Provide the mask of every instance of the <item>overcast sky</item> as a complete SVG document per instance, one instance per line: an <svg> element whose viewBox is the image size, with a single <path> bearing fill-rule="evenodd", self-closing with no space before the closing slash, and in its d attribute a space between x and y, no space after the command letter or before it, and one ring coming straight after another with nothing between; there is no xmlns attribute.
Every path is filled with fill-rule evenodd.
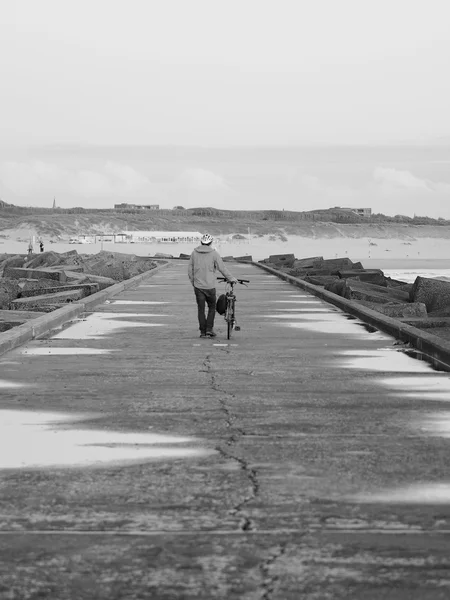
<svg viewBox="0 0 450 600"><path fill-rule="evenodd" d="M450 0L11 0L0 0L0 128L2 145L54 143L143 144L297 144L313 142L360 143L450 136Z"/></svg>

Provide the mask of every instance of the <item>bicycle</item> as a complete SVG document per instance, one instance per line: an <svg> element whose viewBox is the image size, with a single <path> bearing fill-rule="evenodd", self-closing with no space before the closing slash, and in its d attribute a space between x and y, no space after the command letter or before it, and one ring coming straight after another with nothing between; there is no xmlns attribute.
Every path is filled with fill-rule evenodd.
<svg viewBox="0 0 450 600"><path fill-rule="evenodd" d="M235 282L230 282L225 278L220 277L216 278L220 281L224 281L227 285L226 290L226 309L224 314L224 318L227 323L227 339L231 339L231 333L233 329L236 331L240 331L240 327L237 323L236 314L236 304L237 300L234 291ZM243 285L250 282L249 280L241 279L237 279L238 282Z"/></svg>

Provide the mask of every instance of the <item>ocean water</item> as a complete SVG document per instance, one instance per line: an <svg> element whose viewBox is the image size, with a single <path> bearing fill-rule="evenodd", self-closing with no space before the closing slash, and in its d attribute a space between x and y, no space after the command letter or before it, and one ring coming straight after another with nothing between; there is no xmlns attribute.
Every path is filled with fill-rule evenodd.
<svg viewBox="0 0 450 600"><path fill-rule="evenodd" d="M233 148L149 147L54 146L27 148L0 148L0 195L5 201L23 205L52 205L54 196L59 206L111 207L118 202L158 203L162 208L206 206L228 209L269 209L308 210L333 206L371 207L373 211L388 214L422 215L450 218L450 146L411 146L341 146Z"/></svg>
<svg viewBox="0 0 450 600"><path fill-rule="evenodd" d="M385 275L394 279L408 283L413 283L418 276L429 278L447 278L450 283L450 269L407 269L403 270L391 269L384 269L383 271Z"/></svg>

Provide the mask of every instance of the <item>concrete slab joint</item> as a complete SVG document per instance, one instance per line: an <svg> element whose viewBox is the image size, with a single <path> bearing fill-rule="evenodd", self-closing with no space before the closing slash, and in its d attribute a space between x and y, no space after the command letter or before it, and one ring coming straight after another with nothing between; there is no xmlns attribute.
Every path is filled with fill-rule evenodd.
<svg viewBox="0 0 450 600"><path fill-rule="evenodd" d="M253 531L256 529L254 521L245 509L246 506L256 498L259 492L259 484L256 469L252 468L245 458L238 456L231 450L241 437L246 435L245 431L236 424L237 417L228 404L227 400L230 401L236 396L219 386L216 374L212 366L211 359L211 355L208 355L204 361L203 365L204 367L203 372L207 373L210 379L210 387L216 394L217 400L224 415L227 429L230 433L224 445L217 446L217 450L224 459L235 461L248 479L249 492L243 499L232 508L231 513L239 518L239 529L243 532Z"/></svg>

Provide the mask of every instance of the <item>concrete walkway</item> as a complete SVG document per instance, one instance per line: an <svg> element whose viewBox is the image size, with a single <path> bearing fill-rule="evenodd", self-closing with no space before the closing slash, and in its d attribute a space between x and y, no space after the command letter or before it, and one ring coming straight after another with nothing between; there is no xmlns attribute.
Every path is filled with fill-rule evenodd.
<svg viewBox="0 0 450 600"><path fill-rule="evenodd" d="M46 338L32 342L0 357L0 599L109 600L121 599L410 600L448 599L450 592L450 411L450 377L407 355L395 341L251 265L230 265L234 275L251 279L249 288L237 287L240 331L227 343L223 318L216 316L217 339L198 339L195 299L186 275L187 265L177 263Z"/></svg>

